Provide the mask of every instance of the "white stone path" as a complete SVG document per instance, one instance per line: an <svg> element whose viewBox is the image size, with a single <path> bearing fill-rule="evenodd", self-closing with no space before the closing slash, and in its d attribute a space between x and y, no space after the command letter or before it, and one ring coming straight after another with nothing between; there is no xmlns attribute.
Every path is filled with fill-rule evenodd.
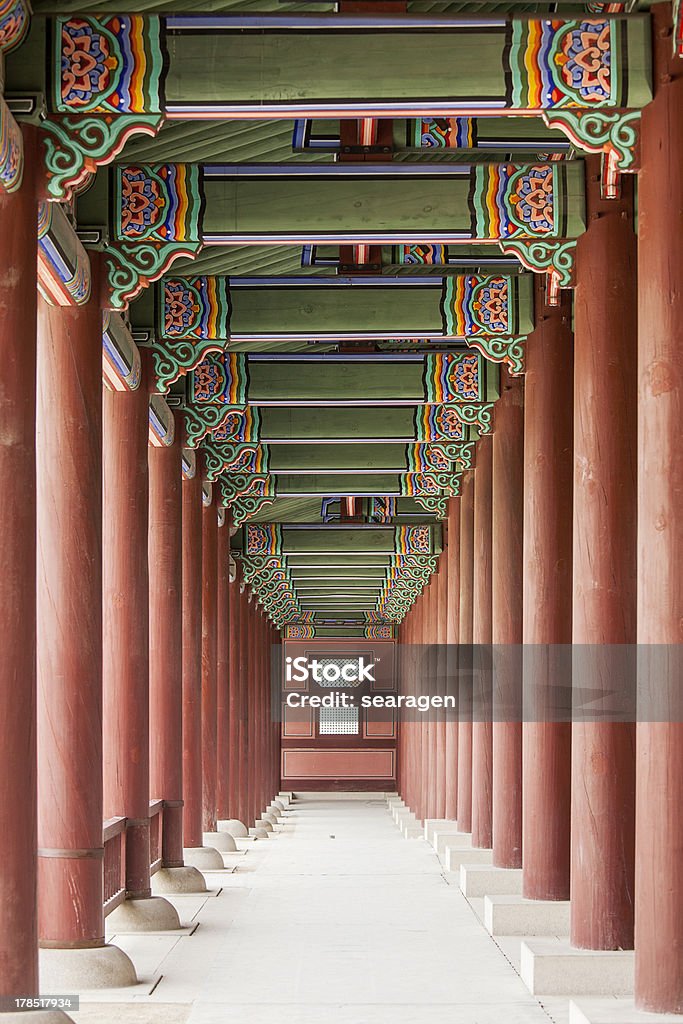
<svg viewBox="0 0 683 1024"><path fill-rule="evenodd" d="M133 991L99 994L97 1004L84 997L84 1009L73 1017L78 1024L97 1024L106 1020L126 1024L351 1024L548 1024L551 1020L484 929L457 887L446 883L436 856L426 842L403 840L383 801L326 799L324 795L291 804L283 832L271 839L251 844L244 856L226 855L226 861L239 866L233 873L208 876L210 884L223 886L219 896L175 898L183 923L199 922L193 934L122 936L115 939L132 957L144 982Z"/></svg>

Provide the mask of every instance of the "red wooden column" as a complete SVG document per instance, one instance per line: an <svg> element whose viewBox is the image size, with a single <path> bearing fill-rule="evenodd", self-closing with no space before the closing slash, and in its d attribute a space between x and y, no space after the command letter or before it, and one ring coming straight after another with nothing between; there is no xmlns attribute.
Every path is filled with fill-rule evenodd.
<svg viewBox="0 0 683 1024"><path fill-rule="evenodd" d="M639 220L638 451L638 636L640 681L646 694L637 729L636 868L635 903L636 1003L645 1010L683 1013L683 757L681 625L683 621L683 453L681 445L683 281L683 59L671 57L671 5L653 6L655 100L642 112L641 163L638 197Z"/></svg>
<svg viewBox="0 0 683 1024"><path fill-rule="evenodd" d="M429 716L416 712L421 741L421 781L420 808L417 816L421 821L431 816L431 796L433 758L432 737ZM419 599L418 611L419 617L419 638L420 650L417 680L418 693L425 692L425 682L430 670L430 627L429 602L432 579L430 578Z"/></svg>
<svg viewBox="0 0 683 1024"><path fill-rule="evenodd" d="M184 853L185 861L199 868L223 867L223 860L217 850L203 847L202 809L203 785L202 740L202 546L203 501L200 465L193 452L191 469L182 482L182 653L183 727Z"/></svg>
<svg viewBox="0 0 683 1024"><path fill-rule="evenodd" d="M472 731L472 841L474 847L492 848L492 722L491 718L492 684L489 658L492 633L492 464L493 438L489 435L481 438L477 446L477 463L474 475L474 548L473 621L472 630L475 668Z"/></svg>
<svg viewBox="0 0 683 1024"><path fill-rule="evenodd" d="M230 597L229 698L229 732L228 805L225 818L231 820L241 820L243 825L240 794L240 767L239 746L240 724L240 659L242 602L240 592L241 569L238 564L236 577L230 584Z"/></svg>
<svg viewBox="0 0 683 1024"><path fill-rule="evenodd" d="M99 261L93 258L92 299L81 307L57 308L38 300L37 412L36 423L37 485L37 622L39 826L39 937L45 954L41 958L41 984L45 991L59 991L63 969L72 978L73 965L87 963L89 984L132 984L137 980L131 963L118 947L105 946L103 904L102 685L102 315L99 296Z"/></svg>
<svg viewBox="0 0 683 1024"><path fill-rule="evenodd" d="M0 753L0 883L5 896L0 902L0 995L38 995L38 935L35 902L37 872L36 717L36 603L35 542L36 514L35 455L37 288L37 157L36 128L24 129L25 166L22 187L11 196L0 187L0 361L3 399L0 405L0 483L4 520L0 538L0 562L3 568L0 584L0 599L3 654L0 663L0 717L4 730Z"/></svg>
<svg viewBox="0 0 683 1024"><path fill-rule="evenodd" d="M436 642L437 592L437 576L433 573L424 594L424 609L425 641L428 651L424 692L428 694L436 690L437 662ZM434 710L422 714L427 742L427 784L424 817L432 819L437 817L437 773L438 769L437 758L437 725Z"/></svg>
<svg viewBox="0 0 683 1024"><path fill-rule="evenodd" d="M201 682L202 778L202 831L208 834L216 834L217 730L217 590L218 577L217 562L218 531L217 508L213 493L214 487L209 483L204 486L208 491L208 497L203 495L202 510L202 615Z"/></svg>
<svg viewBox="0 0 683 1024"><path fill-rule="evenodd" d="M217 549L217 743L217 755L216 816L218 821L229 819L231 802L229 785L230 769L230 651L232 622L231 617L230 600L232 592L229 582L230 556L230 526L228 513L224 510L219 510L219 519Z"/></svg>
<svg viewBox="0 0 683 1024"><path fill-rule="evenodd" d="M239 819L248 829L251 824L249 800L249 780L250 776L248 760L248 714L249 628L250 609L246 584L242 581L240 589L240 616L239 673L239 720L238 743L239 787Z"/></svg>
<svg viewBox="0 0 683 1024"><path fill-rule="evenodd" d="M600 199L600 158L590 156L586 161L586 195L589 226L577 246L574 333L574 461L573 638L575 649L574 677L591 692L604 691L608 699L616 687L629 687L634 681L636 651L613 647L636 643L636 488L637 300L636 277L637 245L633 227L633 179L622 177L620 199ZM572 773L571 944L594 949L628 949L633 947L635 768L635 723L598 720L591 709L585 722L580 708L575 707L572 731Z"/></svg>
<svg viewBox="0 0 683 1024"><path fill-rule="evenodd" d="M460 500L454 498L449 501L447 528L447 558L446 634L447 653L446 657L447 677L446 694L457 696L457 647L459 640L459 583L460 561ZM451 820L457 820L458 756L458 715L457 710L446 712L446 777L444 818Z"/></svg>
<svg viewBox="0 0 683 1024"><path fill-rule="evenodd" d="M103 391L103 636L104 818L126 816L125 867L126 902L112 913L122 930L179 928L179 916L168 901L151 897L150 865L149 688L148 456L149 419L149 369L144 359L141 385L134 391Z"/></svg>
<svg viewBox="0 0 683 1024"><path fill-rule="evenodd" d="M445 680L447 665L447 617L448 573L447 554L444 550L439 558L439 571L435 581L435 638L437 646L437 678L434 691L443 697L446 691ZM440 709L435 715L436 747L436 795L435 818L442 819L446 818L446 792L448 767L446 757L446 712Z"/></svg>
<svg viewBox="0 0 683 1024"><path fill-rule="evenodd" d="M493 781L493 862L497 867L520 868L522 863L522 732L521 715L522 673L523 559L522 552L524 437L524 378L510 376L506 366L501 366L501 396L495 407L495 430L493 437L492 575L492 636L494 664Z"/></svg>
<svg viewBox="0 0 683 1024"><path fill-rule="evenodd" d="M561 675L558 650L552 646L571 643L572 479L572 369L571 296L562 291L559 307L545 307L543 282L539 279L536 284L536 327L526 344L524 451L524 503L523 576L524 598L523 628L524 654L523 683L529 719L523 723L523 891L526 898L561 900L569 898L571 723L559 720L545 708Z"/></svg>
<svg viewBox="0 0 683 1024"><path fill-rule="evenodd" d="M458 581L459 585L459 641L460 649L458 657L459 677L458 781L457 803L458 809L458 827L460 831L468 833L472 831L472 689L471 662L474 560L474 475L471 470L462 475L460 506L460 568Z"/></svg>
<svg viewBox="0 0 683 1024"><path fill-rule="evenodd" d="M164 800L162 842L162 869L153 876L156 892L205 891L204 879L194 867L184 866L183 846L182 699L182 447L180 431L176 422L171 443L157 447L150 444L148 451L149 502L148 560L149 564L149 685L150 707L150 798Z"/></svg>

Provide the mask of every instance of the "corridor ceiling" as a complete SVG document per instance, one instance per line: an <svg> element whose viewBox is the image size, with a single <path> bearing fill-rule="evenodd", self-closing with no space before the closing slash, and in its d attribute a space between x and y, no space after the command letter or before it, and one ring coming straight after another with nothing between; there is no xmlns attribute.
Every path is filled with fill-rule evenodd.
<svg viewBox="0 0 683 1024"><path fill-rule="evenodd" d="M151 348L158 390L183 419L187 447L202 453L205 476L232 518L234 554L272 620L290 637L353 636L388 638L436 567L448 499L459 494L461 475L476 466L476 442L495 428L495 403L509 374L524 373L524 341L533 328L535 295L556 304L560 289L572 286L573 249L585 226L584 157L601 153L604 191L618 193L619 175L636 167L639 110L651 98L649 22L635 4L489 3L257 0L36 0L27 39L7 56L5 94L15 115L42 123L50 203L62 203L84 246L104 252L111 309L122 314L139 346Z"/></svg>

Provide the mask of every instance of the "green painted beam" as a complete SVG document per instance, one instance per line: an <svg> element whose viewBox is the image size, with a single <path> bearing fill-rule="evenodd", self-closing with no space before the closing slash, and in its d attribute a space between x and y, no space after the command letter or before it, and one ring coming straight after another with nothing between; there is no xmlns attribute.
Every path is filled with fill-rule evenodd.
<svg viewBox="0 0 683 1024"><path fill-rule="evenodd" d="M392 443L414 441L418 440L415 417L419 406L383 406L380 410L360 407L349 410L327 406L313 407L265 407L260 410L260 441L270 444L273 457L281 444L289 446L293 442L354 442L360 444L365 441ZM466 440L477 438L476 427L466 427Z"/></svg>
<svg viewBox="0 0 683 1024"><path fill-rule="evenodd" d="M452 362L449 357L429 356L423 358L391 361L384 357L369 356L353 360L331 356L318 360L304 359L248 360L243 356L241 362L210 354L200 368L193 373L189 396L196 405L222 403L232 395L232 404L249 403L253 405L280 403L291 405L298 402L317 405L331 400L342 405L370 401L392 405L404 403L414 405L438 400L439 390L434 389L432 378L438 367L446 368ZM455 361L465 360L477 379L469 382L466 390L454 379L447 389L452 400L458 395L461 401L491 401L498 394L499 367L476 355L465 351Z"/></svg>
<svg viewBox="0 0 683 1024"><path fill-rule="evenodd" d="M511 109L528 109L557 102L534 94L535 68L529 76L525 52L538 20L522 21L511 41L509 24L502 19L479 27L445 19L441 24L416 30L404 15L402 29L382 25L354 28L354 20L337 17L328 21L329 28L307 29L303 23L297 31L278 30L275 23L264 31L231 29L228 21L205 21L206 28L183 31L182 24L168 36L169 67L165 83L166 105L195 108L213 103L276 107L289 104L323 104L330 101L436 101L455 97L457 106L478 108L493 102ZM642 106L649 100L648 63L644 45L645 19L610 19L620 37L620 51L610 53L614 83L610 100L618 106ZM567 35L579 28L579 23L560 24L549 32L547 46L568 47ZM565 92L564 103L578 97L550 59L545 67L553 76L556 90Z"/></svg>
<svg viewBox="0 0 683 1024"><path fill-rule="evenodd" d="M276 445L269 449L269 473L276 474L311 472L335 472L362 473L367 470L375 473L382 470L390 472L405 472L413 468L408 463L407 445L401 444L366 445L350 444L336 444L318 445L311 443L306 445Z"/></svg>
<svg viewBox="0 0 683 1024"><path fill-rule="evenodd" d="M525 220L525 206L503 197L499 217L489 218L485 206L490 177L499 178L503 165L453 168L446 174L430 167L429 173L399 174L389 165L379 165L379 173L344 172L324 173L325 168L302 167L294 177L282 169L250 168L248 174L222 173L220 167L206 169L203 185L205 207L202 223L202 238L209 241L272 240L335 241L376 236L377 241L494 240L515 236L536 237L539 232L535 222ZM556 212L552 227L541 232L543 237L577 237L584 229L583 169L580 162L549 164ZM518 223L508 227L507 216L517 217ZM115 225L117 236L126 239L119 224ZM514 180L510 186L510 198L516 194Z"/></svg>
<svg viewBox="0 0 683 1024"><path fill-rule="evenodd" d="M268 337L287 339L290 335L314 339L369 333L386 338L415 336L464 338L486 333L504 336L527 335L534 328L532 280L529 275L461 276L446 281L388 282L371 278L296 284L262 280L256 285L245 285L220 277L185 278L171 275L159 283L157 337L172 340L192 337L201 340L258 340Z"/></svg>
<svg viewBox="0 0 683 1024"><path fill-rule="evenodd" d="M310 555L321 553L328 555L356 553L362 556L394 554L396 550L396 530L392 527L344 527L332 529L327 528L291 530L284 526L282 532L282 552L287 555ZM433 525L429 529L431 535L432 553L437 554L441 549L441 525Z"/></svg>

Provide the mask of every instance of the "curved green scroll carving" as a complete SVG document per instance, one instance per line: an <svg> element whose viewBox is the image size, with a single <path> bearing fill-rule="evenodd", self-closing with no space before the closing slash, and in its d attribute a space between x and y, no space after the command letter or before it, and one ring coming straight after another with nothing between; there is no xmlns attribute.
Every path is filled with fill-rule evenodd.
<svg viewBox="0 0 683 1024"><path fill-rule="evenodd" d="M460 403L454 407L458 416L464 423L477 425L481 434L487 434L491 432L492 428L492 416L494 403Z"/></svg>
<svg viewBox="0 0 683 1024"><path fill-rule="evenodd" d="M222 351L223 343L212 341L200 341L193 339L183 339L176 341L166 339L155 341L152 351L155 370L159 392L165 393L173 383L196 367L209 352Z"/></svg>
<svg viewBox="0 0 683 1024"><path fill-rule="evenodd" d="M120 242L113 246L107 246L106 253L110 291L110 307L116 309L122 309L145 288L152 282L160 278L176 259L183 257L194 258L201 248L201 243L178 243L140 242L135 244Z"/></svg>
<svg viewBox="0 0 683 1024"><path fill-rule="evenodd" d="M468 347L476 349L488 359L493 362L504 363L508 366L511 374L518 375L524 373L524 349L526 337L516 337L501 338L493 336L467 337Z"/></svg>
<svg viewBox="0 0 683 1024"><path fill-rule="evenodd" d="M521 264L527 269L537 273L550 273L554 275L560 288L572 288L574 265L574 256L577 243L576 240L545 241L539 240L517 239L498 243L503 253L515 255Z"/></svg>
<svg viewBox="0 0 683 1024"><path fill-rule="evenodd" d="M131 136L138 134L153 136L157 134L164 120L162 115L105 115L101 116L74 116L52 117L42 123L43 141L46 153L47 189L51 199L61 201L72 199L74 191L81 189L98 167L110 163L121 151Z"/></svg>
<svg viewBox="0 0 683 1024"><path fill-rule="evenodd" d="M634 171L635 167L641 114L640 110L613 111L593 109L574 109L562 108L543 112L543 120L548 127L560 129L578 149L590 153L605 153L613 156L616 169L623 172Z"/></svg>
<svg viewBox="0 0 683 1024"><path fill-rule="evenodd" d="M447 499L444 497L422 496L415 496L414 500L428 512L434 514L436 518L441 520L447 518Z"/></svg>

